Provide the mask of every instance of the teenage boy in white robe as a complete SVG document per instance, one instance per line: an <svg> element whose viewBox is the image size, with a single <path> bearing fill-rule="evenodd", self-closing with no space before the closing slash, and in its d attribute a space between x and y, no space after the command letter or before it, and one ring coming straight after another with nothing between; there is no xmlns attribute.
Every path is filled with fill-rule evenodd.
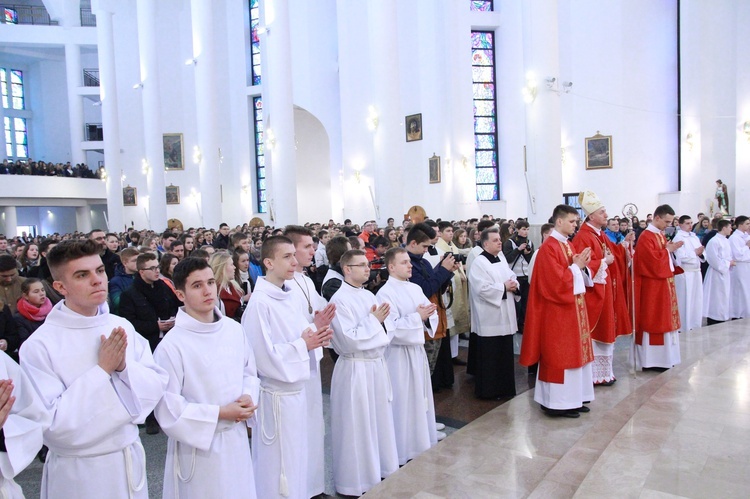
<svg viewBox="0 0 750 499"><path fill-rule="evenodd" d="M423 344L425 331L432 336L438 325L436 306L427 299L419 286L408 281L412 273L412 265L407 251L402 248L392 248L386 252L384 262L390 277L377 293L377 301L381 304L391 304L390 312L384 323L391 340L385 354L390 378L397 381L393 385L393 416L399 465L403 465L437 443L434 402L428 361ZM430 327L426 327L425 321L429 321Z"/></svg>
<svg viewBox="0 0 750 499"><path fill-rule="evenodd" d="M735 222L737 229L728 239L732 252L732 257L736 265L730 273L731 279L731 287L730 314L732 318L745 318L750 317L750 218L743 215L736 218Z"/></svg>
<svg viewBox="0 0 750 499"><path fill-rule="evenodd" d="M259 396L260 381L257 377L253 352L241 326L234 320L224 317L216 307L216 280L209 264L202 258L185 258L175 268L172 276L178 298L185 304L177 313L174 326L161 342L154 353L155 361L170 374L166 394L156 408L155 415L162 429L169 436L163 487L163 498L196 497L226 497L254 499L256 495L247 427L256 409L255 402Z"/></svg>
<svg viewBox="0 0 750 499"><path fill-rule="evenodd" d="M330 325L335 313L335 305L330 305L317 293L313 281L303 273L302 269L311 265L316 251L314 245L311 230L301 226L288 225L283 234L294 242L295 254L298 264L292 279L288 280L285 284L292 292L297 301L297 306L303 313L308 323L315 323L317 329ZM317 348L310 351L310 377L306 385L308 416L308 497L314 497L325 492L325 448L324 444L325 428L323 413L323 402L320 372L320 361L323 356L323 348Z"/></svg>
<svg viewBox="0 0 750 499"><path fill-rule="evenodd" d="M730 311L731 283L730 273L734 271L735 263L732 259L732 253L728 238L731 233L731 222L727 220L720 220L717 225L718 232L707 244L705 254L709 267L703 284L704 290L703 314L707 319L707 324L712 325L732 319Z"/></svg>
<svg viewBox="0 0 750 499"><path fill-rule="evenodd" d="M261 259L266 271L265 277L259 278L242 318L242 325L252 347L261 384L253 436L252 455L257 495L262 499L284 497L296 499L308 499L307 467L308 453L307 449L308 435L306 384L310 376L310 351L328 344L332 334L329 327L318 328L307 320L292 291L284 282L293 278L298 263L295 257L295 248L291 240L283 236L272 236L264 241L261 251Z"/></svg>
<svg viewBox="0 0 750 499"><path fill-rule="evenodd" d="M138 424L143 422L164 394L168 378L166 372L154 362L148 342L125 319L109 314L106 304L107 278L97 243L87 240L62 242L48 253L47 260L54 280L53 288L65 298L53 308L45 322L22 346L20 353L21 366L30 378L52 418L51 425L44 433L44 444L49 447L42 478L41 498L59 498L74 495L78 498L101 498L103 493L109 498L148 498L145 455L139 436Z"/></svg>
<svg viewBox="0 0 750 499"><path fill-rule="evenodd" d="M350 250L343 255L340 262L345 278L344 283L330 301L336 305L336 316L333 321L334 334L332 344L339 357L333 371L330 396L332 432L333 472L335 489L339 494L360 496L398 469L398 457L392 409L392 386L383 353L391 340L382 327L391 310L388 303L378 304L374 295L362 286L369 280L370 268L364 252L360 250Z"/></svg>
<svg viewBox="0 0 750 499"><path fill-rule="evenodd" d="M683 242L683 246L675 250L672 254L676 266L682 268L683 273L675 275L675 285L679 307L681 323L680 331L683 332L702 327L703 288L701 272L701 263L705 260L704 253L705 249L697 236L692 230L692 219L687 215L683 215L678 219L679 227L673 239L674 243Z"/></svg>
<svg viewBox="0 0 750 499"><path fill-rule="evenodd" d="M17 363L6 354L0 351L0 497L16 499L24 498L21 488L12 479L31 463L42 445L43 431L50 425L50 416L29 379Z"/></svg>

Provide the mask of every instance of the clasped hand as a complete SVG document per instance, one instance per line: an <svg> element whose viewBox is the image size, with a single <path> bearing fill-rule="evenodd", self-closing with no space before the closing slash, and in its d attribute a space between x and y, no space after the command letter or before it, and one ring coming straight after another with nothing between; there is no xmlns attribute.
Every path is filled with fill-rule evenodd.
<svg viewBox="0 0 750 499"><path fill-rule="evenodd" d="M98 365L106 372L110 375L115 371L121 372L125 369L126 365L127 335L125 331L122 327L116 327L112 332L108 338L103 335L100 336L101 342L98 357Z"/></svg>
<svg viewBox="0 0 750 499"><path fill-rule="evenodd" d="M229 404L220 407L219 414L219 419L237 422L242 422L252 417L257 409L257 405L254 405L251 397L247 394L243 394L235 401Z"/></svg>

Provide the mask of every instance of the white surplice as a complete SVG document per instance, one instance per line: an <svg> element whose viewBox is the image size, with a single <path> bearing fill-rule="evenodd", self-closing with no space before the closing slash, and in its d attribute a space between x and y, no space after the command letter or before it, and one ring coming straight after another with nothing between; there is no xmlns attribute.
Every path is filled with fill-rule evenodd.
<svg viewBox="0 0 750 499"><path fill-rule="evenodd" d="M308 497L313 497L324 492L325 488L325 449L324 445L325 427L323 412L323 402L320 369L320 361L323 357L323 349L320 347L309 351L310 361L310 377L306 385L306 391L308 410L308 458L307 462L308 470ZM296 307L303 312L306 319L309 323L313 322L315 312L320 311L327 306L327 302L317 293L313 281L302 272L295 272L294 279L286 281L286 285L292 292L298 303Z"/></svg>
<svg viewBox="0 0 750 499"><path fill-rule="evenodd" d="M242 319L243 329L250 342L255 356L257 371L261 384L256 421L253 427L252 457L258 498L269 499L283 497L295 499L307 499L307 445L308 437L306 384L310 376L310 356L302 334L308 328L314 330L315 326L307 322L290 288L277 286L269 282L263 277L259 277Z"/></svg>
<svg viewBox="0 0 750 499"><path fill-rule="evenodd" d="M417 310L418 305L430 306L430 303L418 285L390 277L377 293L377 302L390 304L390 313L384 323L391 341L385 352L386 363L392 383L393 397L392 407L399 464L403 465L437 443L434 403L428 361L424 347L424 331L433 336L438 324L438 317L435 311L429 318L431 329L426 328Z"/></svg>
<svg viewBox="0 0 750 499"><path fill-rule="evenodd" d="M673 253L674 263L683 269L684 273L675 276L675 285L681 322L680 332L684 332L701 327L703 314L703 287L701 271L701 263L706 257L699 257L695 251L702 246L700 241L695 233L678 229L673 241L685 243Z"/></svg>
<svg viewBox="0 0 750 499"><path fill-rule="evenodd" d="M728 239L721 234L716 234L708 243L706 249L706 259L709 265L703 285L704 289L703 315L714 320L721 321L730 320L730 297L731 283L730 278L732 254Z"/></svg>
<svg viewBox="0 0 750 499"><path fill-rule="evenodd" d="M517 331L517 325L515 305L515 294L507 290L506 294L505 282L509 280L517 282L517 276L510 268L501 251L498 256L499 262L494 264L481 254L474 260L469 275L470 304L472 329L479 337L488 337L512 335Z"/></svg>
<svg viewBox="0 0 750 499"><path fill-rule="evenodd" d="M333 322L334 334L332 342L335 350L340 356L335 365L331 383L331 415L332 429L333 473L336 490L342 494L359 496L399 469L392 409L392 387L384 356L385 350L390 340L382 325L370 312L373 305L378 305L375 296L369 291L362 288L356 288L345 282L330 301L338 308Z"/></svg>
<svg viewBox="0 0 750 499"><path fill-rule="evenodd" d="M51 418L28 377L20 367L4 352L0 351L0 380L12 380L14 388L12 394L16 399L2 428L4 437L5 451L0 453L0 497L12 499L19 499L24 497L20 487L12 479L32 462L42 445L43 431L49 426Z"/></svg>
<svg viewBox="0 0 750 499"><path fill-rule="evenodd" d="M145 455L139 436L138 424L143 422L162 397L168 380L167 373L154 362L148 342L125 319L108 313L105 305L100 306L97 316L87 317L71 311L62 300L52 309L45 322L22 346L20 352L21 366L30 378L52 418L51 425L44 433L44 444L50 448L44 467L41 490L41 498L69 497L71 493L80 498L100 498L105 490L108 498L148 498ZM97 364L102 335L108 337L115 327L122 327L127 334L126 367L122 372L107 373Z"/></svg>
<svg viewBox="0 0 750 499"><path fill-rule="evenodd" d="M747 234L737 229L728 239L732 254L732 259L737 263L730 273L731 287L730 312L731 318L746 318L750 317L750 249L747 245L750 235Z"/></svg>
<svg viewBox="0 0 750 499"><path fill-rule="evenodd" d="M220 407L235 401L243 394L249 395L254 403L258 402L260 382L256 374L255 361L250 345L241 326L235 321L222 316L216 308L216 323L203 323L188 315L182 307L178 310L174 326L159 344L153 358L170 375L165 395L156 407L155 414L162 429L169 436L163 486L163 498L210 497L225 497L255 499L256 495L247 429L248 424L218 419Z"/></svg>

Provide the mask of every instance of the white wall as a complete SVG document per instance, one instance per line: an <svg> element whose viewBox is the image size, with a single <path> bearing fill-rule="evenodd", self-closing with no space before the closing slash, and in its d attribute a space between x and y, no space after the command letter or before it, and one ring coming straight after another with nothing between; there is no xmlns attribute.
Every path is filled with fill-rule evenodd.
<svg viewBox="0 0 750 499"><path fill-rule="evenodd" d="M321 122L306 110L295 108L294 112L295 128L295 134L297 142L296 158L297 172L297 191L299 220L327 220L332 217L331 206L331 186L330 167L331 157L329 143L329 138Z"/></svg>

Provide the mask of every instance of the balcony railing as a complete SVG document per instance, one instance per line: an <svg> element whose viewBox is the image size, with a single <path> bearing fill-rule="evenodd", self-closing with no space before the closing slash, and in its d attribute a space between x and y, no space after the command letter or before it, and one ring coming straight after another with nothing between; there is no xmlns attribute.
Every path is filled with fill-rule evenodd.
<svg viewBox="0 0 750 499"><path fill-rule="evenodd" d="M81 26L86 27L96 27L96 17L93 13L91 8L80 8L80 16Z"/></svg>
<svg viewBox="0 0 750 499"><path fill-rule="evenodd" d="M101 123L85 123L85 141L103 141L103 129Z"/></svg>
<svg viewBox="0 0 750 499"><path fill-rule="evenodd" d="M83 71L83 85L86 87L99 87L100 85L99 72L99 68L84 68Z"/></svg>
<svg viewBox="0 0 750 499"><path fill-rule="evenodd" d="M0 4L3 11L0 21L6 24L50 25L58 25L57 21L51 20L47 11L43 6L37 6Z"/></svg>

